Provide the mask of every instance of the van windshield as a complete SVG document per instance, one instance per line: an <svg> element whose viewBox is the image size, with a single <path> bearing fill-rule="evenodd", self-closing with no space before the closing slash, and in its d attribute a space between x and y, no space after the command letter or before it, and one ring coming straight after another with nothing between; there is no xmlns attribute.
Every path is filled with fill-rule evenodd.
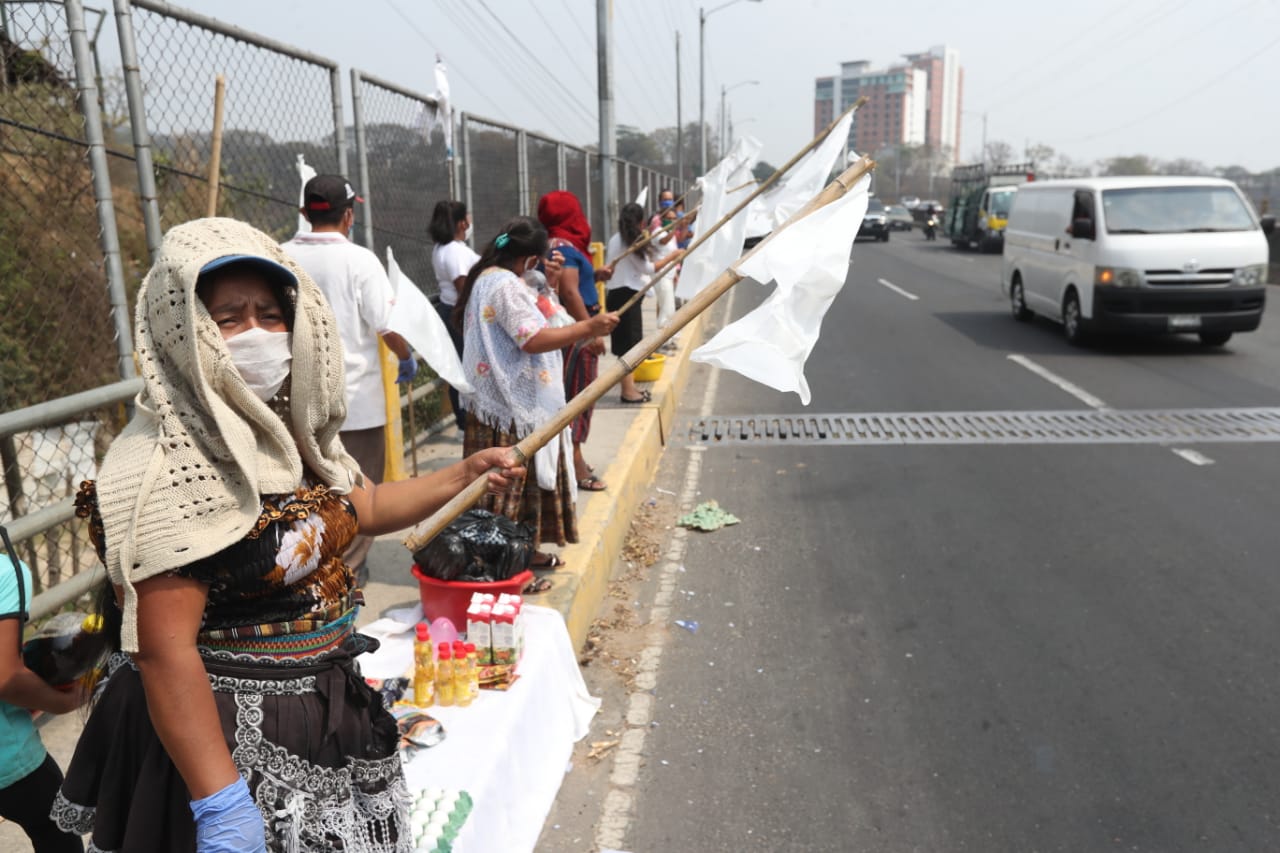
<svg viewBox="0 0 1280 853"><path fill-rule="evenodd" d="M1173 186L1107 190L1101 194L1106 232L1115 234L1175 233L1253 230L1255 226L1252 216L1239 195L1229 186Z"/></svg>
<svg viewBox="0 0 1280 853"><path fill-rule="evenodd" d="M1010 189L1001 191L992 191L990 195L990 214L999 218L1008 218L1012 203L1017 190Z"/></svg>

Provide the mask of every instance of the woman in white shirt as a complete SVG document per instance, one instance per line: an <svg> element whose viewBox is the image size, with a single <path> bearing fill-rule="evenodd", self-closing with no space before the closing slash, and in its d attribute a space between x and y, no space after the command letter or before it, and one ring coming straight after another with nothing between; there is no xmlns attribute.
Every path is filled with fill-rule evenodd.
<svg viewBox="0 0 1280 853"><path fill-rule="evenodd" d="M680 258L681 253L673 252L660 258L655 265L654 258L661 253L654 243L618 261L619 257L633 244L643 236L644 211L639 204L630 203L623 206L620 212L617 231L609 240L606 250L606 263L613 268L613 275L607 283L606 307L609 312L617 311L650 281L653 275ZM622 314L618 325L611 334L611 351L619 357L640 342L643 336L641 304L637 303ZM642 404L649 401L651 396L649 390L639 391L632 374L628 373L621 382L621 402L625 404Z"/></svg>
<svg viewBox="0 0 1280 853"><path fill-rule="evenodd" d="M472 227L471 218L464 203L456 200L441 200L435 206L428 231L435 244L432 253L432 265L439 289L439 298L432 303L448 330L456 351L461 359L463 351L463 333L452 321L451 316L458 299L459 289L479 257L466 242L471 237ZM466 424L465 413L461 407L458 392L450 386L448 392L458 430L465 433Z"/></svg>

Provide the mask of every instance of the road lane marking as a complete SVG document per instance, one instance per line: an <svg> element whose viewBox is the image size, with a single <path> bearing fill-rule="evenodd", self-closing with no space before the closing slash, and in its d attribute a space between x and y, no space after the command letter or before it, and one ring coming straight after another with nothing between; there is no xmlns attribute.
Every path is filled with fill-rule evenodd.
<svg viewBox="0 0 1280 853"><path fill-rule="evenodd" d="M1201 466L1205 466L1214 464L1214 460L1192 449L1180 448L1171 448L1173 453L1194 465Z"/></svg>
<svg viewBox="0 0 1280 853"><path fill-rule="evenodd" d="M1011 354L1006 357L1011 361L1034 373L1089 406L1096 409L1106 409L1110 408L1104 401L1088 392L1079 386L1060 376L1024 356L1016 354Z"/></svg>
<svg viewBox="0 0 1280 853"><path fill-rule="evenodd" d="M878 279L878 283L887 288L912 301L918 301L919 297L893 284L885 279L882 278Z"/></svg>
<svg viewBox="0 0 1280 853"><path fill-rule="evenodd" d="M687 548L688 528L676 528L671 535L671 542L658 573L658 586L649 615L650 640L639 656L635 681L636 692L629 695L624 718L626 729L614 754L608 792L604 800L594 839L596 849L623 849L637 810L636 802L641 792L636 788L643 764L645 740L652 721L654 704L652 691L656 690L663 648L670 633L671 610ZM677 500L681 513L692 510L698 498L704 447L691 447L684 483ZM714 408L721 372L721 368L713 367L708 378L700 411L703 418L708 417ZM728 296L726 315L731 318L737 290Z"/></svg>

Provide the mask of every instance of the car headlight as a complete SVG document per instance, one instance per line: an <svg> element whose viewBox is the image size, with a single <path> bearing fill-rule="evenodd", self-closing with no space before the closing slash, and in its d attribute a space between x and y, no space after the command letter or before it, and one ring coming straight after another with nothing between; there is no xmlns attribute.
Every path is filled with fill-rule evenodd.
<svg viewBox="0 0 1280 853"><path fill-rule="evenodd" d="M1132 268L1106 267L1095 267L1095 285L1117 287L1140 287L1143 283L1143 277L1140 271Z"/></svg>
<svg viewBox="0 0 1280 853"><path fill-rule="evenodd" d="M1249 287L1260 286L1266 283L1269 268L1264 264L1243 267L1236 270L1232 280L1232 285Z"/></svg>

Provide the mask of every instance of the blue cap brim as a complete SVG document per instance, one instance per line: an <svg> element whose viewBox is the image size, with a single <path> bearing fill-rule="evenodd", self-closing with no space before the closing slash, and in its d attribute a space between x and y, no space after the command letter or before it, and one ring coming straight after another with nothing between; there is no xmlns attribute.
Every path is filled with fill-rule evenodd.
<svg viewBox="0 0 1280 853"><path fill-rule="evenodd" d="M208 263L200 269L200 274L205 274L234 263L245 263L256 267L273 280L291 287L297 287L297 279L293 272L286 267L265 257L242 254L222 256Z"/></svg>

